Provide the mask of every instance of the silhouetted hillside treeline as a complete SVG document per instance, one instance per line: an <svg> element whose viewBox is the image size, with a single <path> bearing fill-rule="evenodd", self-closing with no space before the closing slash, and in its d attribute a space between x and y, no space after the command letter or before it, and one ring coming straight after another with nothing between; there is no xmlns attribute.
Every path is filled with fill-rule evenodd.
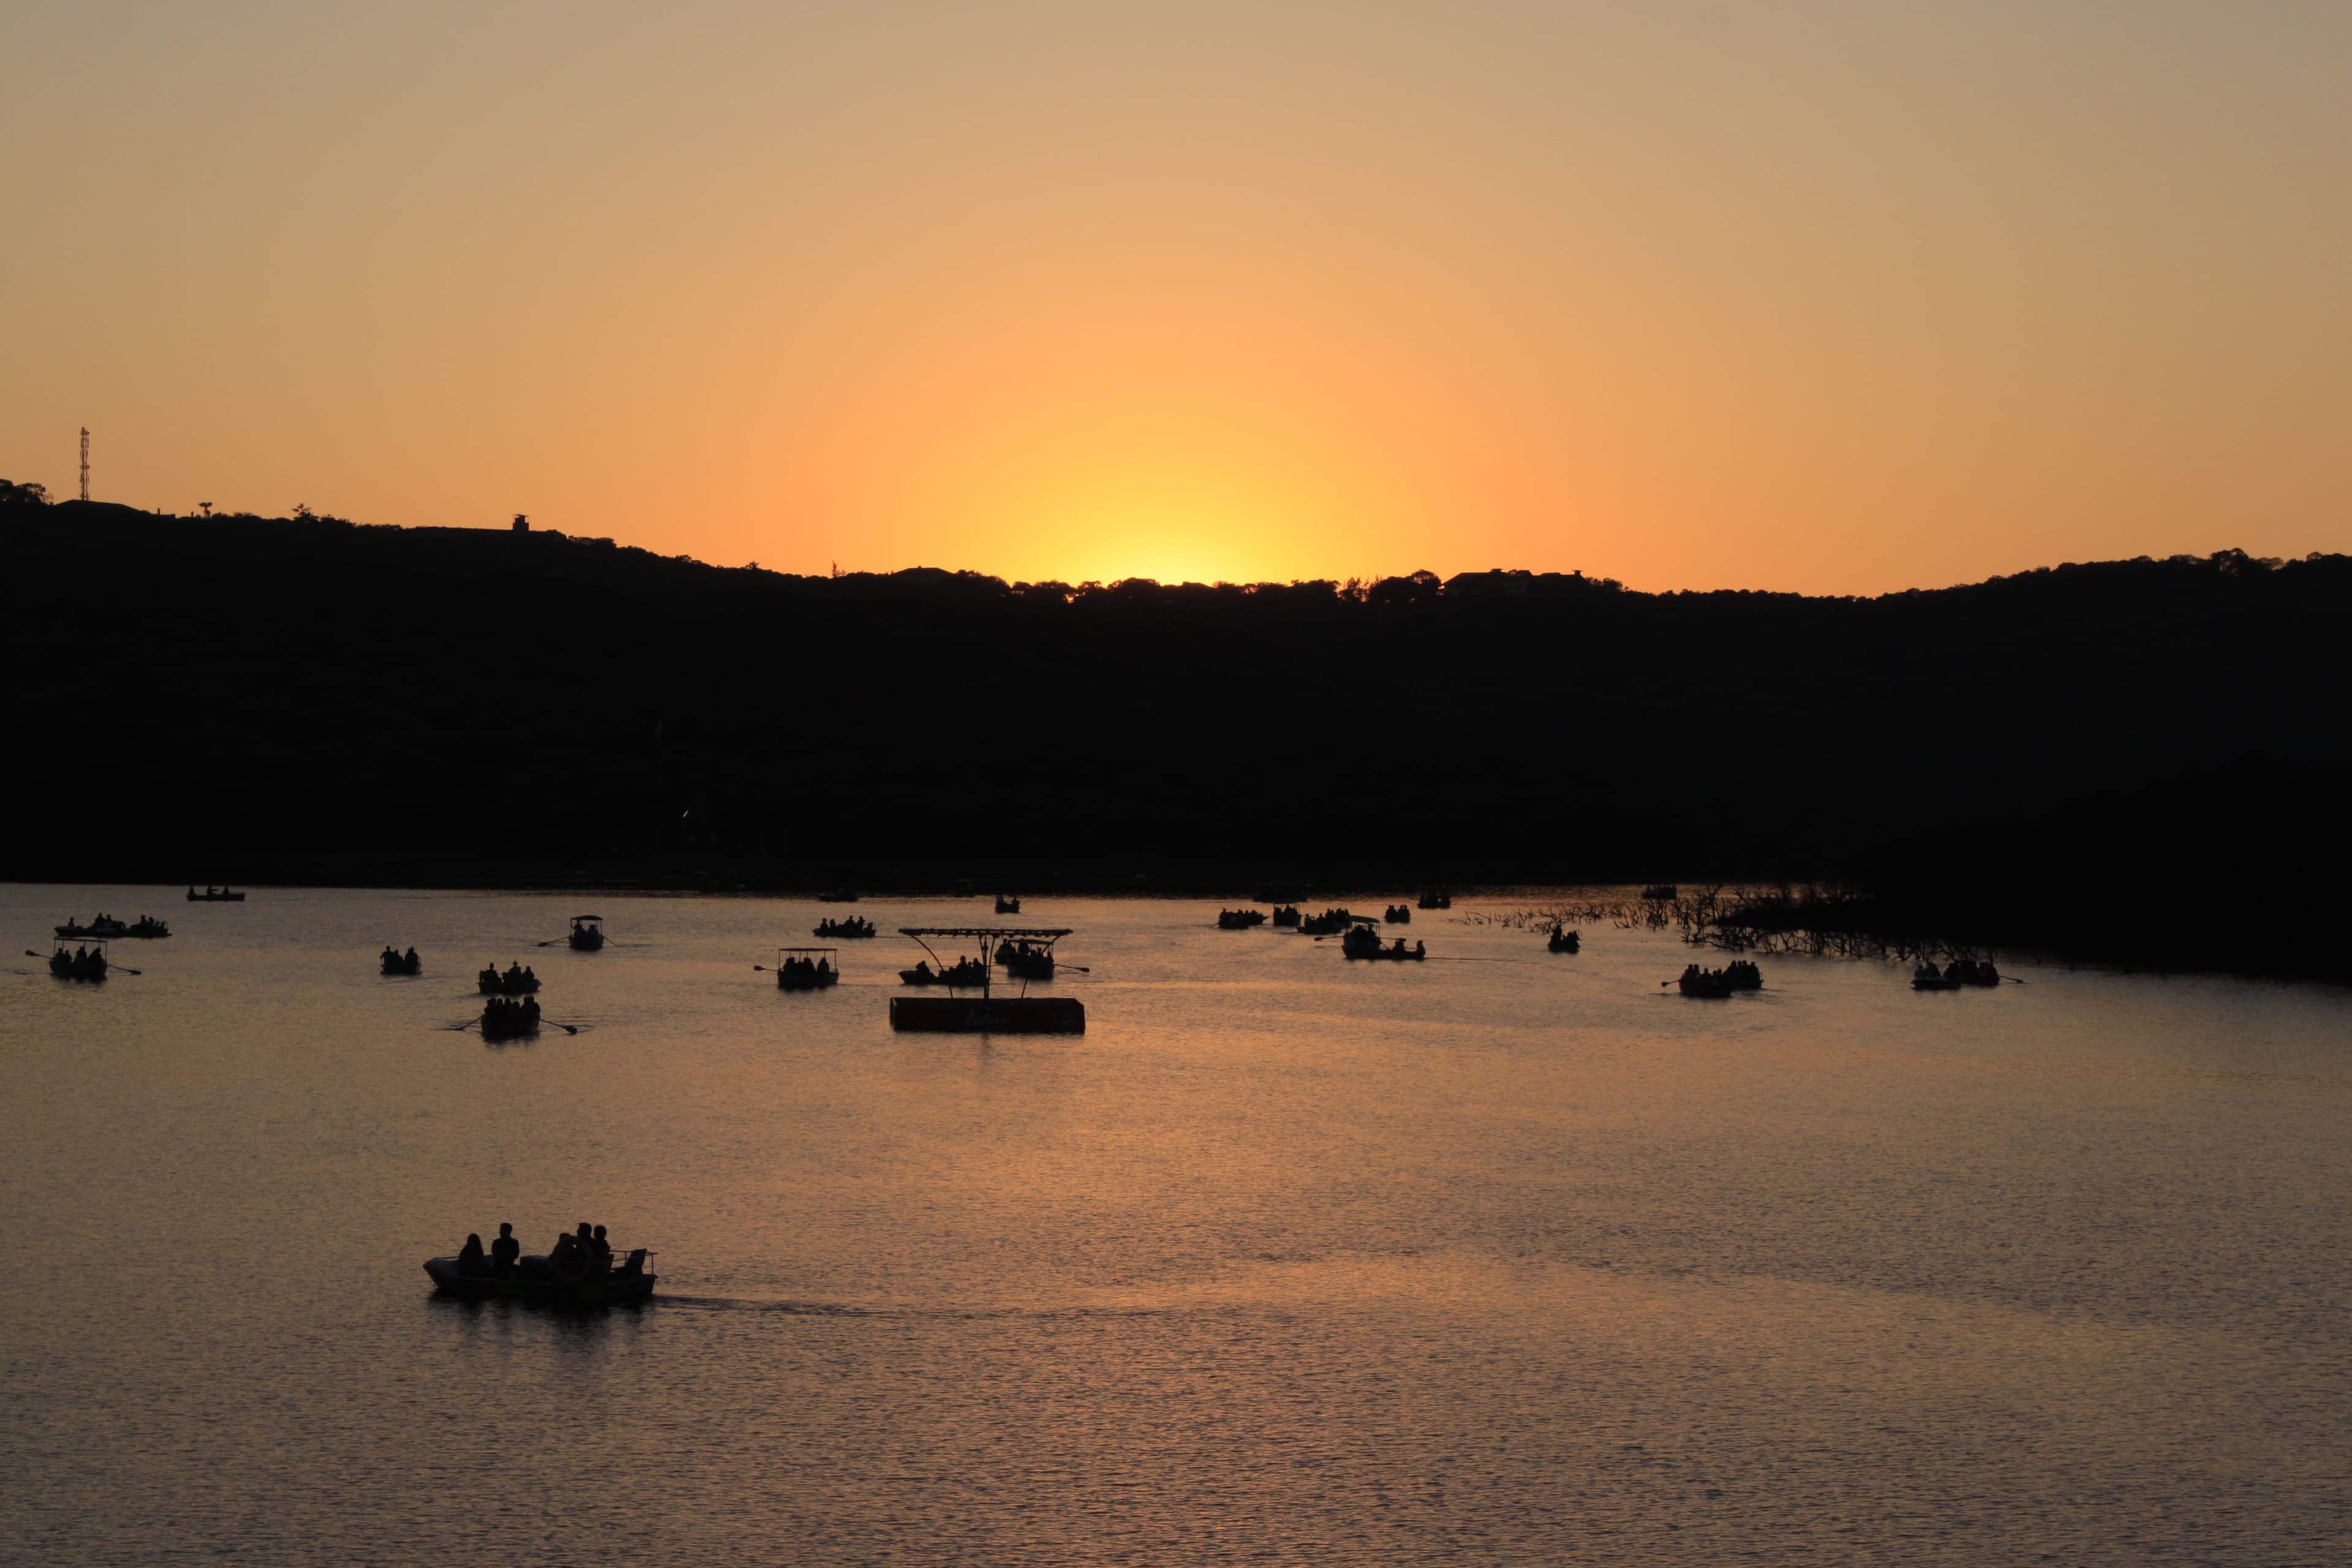
<svg viewBox="0 0 2352 1568"><path fill-rule="evenodd" d="M822 578L720 567L549 532L357 527L333 520L184 519L38 500L0 505L7 636L24 681L12 821L68 825L12 837L0 869L14 877L514 883L584 879L761 885L1134 884L1220 889L1276 874L1336 884L1864 875L1917 896L2017 876L2015 846L2082 857L2116 828L2113 863L2274 879L2344 862L2344 828L2315 803L2346 776L2352 559L2260 562L2241 553L2055 567L1959 588L1859 599L1754 593L1645 594L1576 574L1493 574L1246 586L1025 584L929 570ZM2263 816L2197 819L2097 802L2225 800L2259 773Z"/></svg>

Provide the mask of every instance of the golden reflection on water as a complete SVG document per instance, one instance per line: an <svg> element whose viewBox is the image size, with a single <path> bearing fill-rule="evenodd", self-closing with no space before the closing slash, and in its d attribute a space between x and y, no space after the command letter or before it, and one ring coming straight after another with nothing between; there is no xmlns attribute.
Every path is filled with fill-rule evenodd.
<svg viewBox="0 0 2352 1568"><path fill-rule="evenodd" d="M1031 899L1022 919L1066 925L1091 1026L1082 1038L895 1037L882 1020L904 942L846 943L841 988L788 996L749 966L814 922L814 902L598 897L615 945L592 957L532 948L570 910L551 898L259 890L247 906L191 907L131 978L73 988L26 963L0 975L0 1171L20 1259L1 1308L2 1560L143 1563L184 1549L275 1562L439 1559L498 1538L522 1563L611 1553L830 1562L1716 1562L1744 1553L1946 1563L2330 1560L2352 1539L2339 1472L2348 1376L2339 1309L2352 1247L2352 1015L2331 991L2023 969L2026 986L1920 997L1897 970L1834 962L1768 961L1765 994L1714 1005L1659 992L1685 952L1661 936L1593 929L1580 955L1549 955L1523 933L1424 913L1427 965L1350 965L1311 939L1208 929L1213 904ZM645 1310L583 1319L429 1300L418 1261L510 1218L531 1248L583 1217L656 1249L664 1298ZM547 1011L586 1030L501 1048L446 1028L473 1012L472 971L520 955L540 969ZM92 891L7 888L0 903L29 932L93 902ZM958 903L872 903L878 925L989 918ZM383 980L372 956L387 940L421 948L425 976Z"/></svg>

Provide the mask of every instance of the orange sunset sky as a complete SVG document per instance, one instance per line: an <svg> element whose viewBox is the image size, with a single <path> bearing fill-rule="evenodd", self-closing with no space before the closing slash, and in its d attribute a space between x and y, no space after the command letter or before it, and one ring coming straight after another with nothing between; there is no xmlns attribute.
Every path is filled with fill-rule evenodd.
<svg viewBox="0 0 2352 1568"><path fill-rule="evenodd" d="M79 427L93 428L94 497L173 510L318 508L363 521L499 526L517 510L563 531L789 571L967 566L1011 577L1261 579L1516 566L1612 574L1634 585L1874 592L2117 554L2352 548L2352 4L203 4L94 0L0 11L0 475L73 494Z"/></svg>

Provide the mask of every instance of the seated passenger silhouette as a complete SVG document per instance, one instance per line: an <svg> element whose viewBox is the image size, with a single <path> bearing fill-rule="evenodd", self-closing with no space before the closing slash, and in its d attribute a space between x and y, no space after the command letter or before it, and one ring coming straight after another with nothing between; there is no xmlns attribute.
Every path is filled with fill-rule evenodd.
<svg viewBox="0 0 2352 1568"><path fill-rule="evenodd" d="M484 1249L478 1233L469 1233L457 1258L457 1267L460 1274L478 1275L486 1272Z"/></svg>

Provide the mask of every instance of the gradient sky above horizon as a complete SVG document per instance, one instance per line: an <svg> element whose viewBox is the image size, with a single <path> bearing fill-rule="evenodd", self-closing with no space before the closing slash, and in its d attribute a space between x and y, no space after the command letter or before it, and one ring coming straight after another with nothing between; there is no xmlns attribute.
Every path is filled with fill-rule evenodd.
<svg viewBox="0 0 2352 1568"><path fill-rule="evenodd" d="M1612 575L1634 585L1882 592L2074 560L2242 547L2268 555L2352 547L2352 4L1456 4L200 5L97 1L1 11L0 475L73 493L78 428L93 428L93 495L144 506L288 511L297 501L365 521L502 525L508 516L715 561L807 571L945 565L1024 578L1276 579L1519 565Z"/></svg>

